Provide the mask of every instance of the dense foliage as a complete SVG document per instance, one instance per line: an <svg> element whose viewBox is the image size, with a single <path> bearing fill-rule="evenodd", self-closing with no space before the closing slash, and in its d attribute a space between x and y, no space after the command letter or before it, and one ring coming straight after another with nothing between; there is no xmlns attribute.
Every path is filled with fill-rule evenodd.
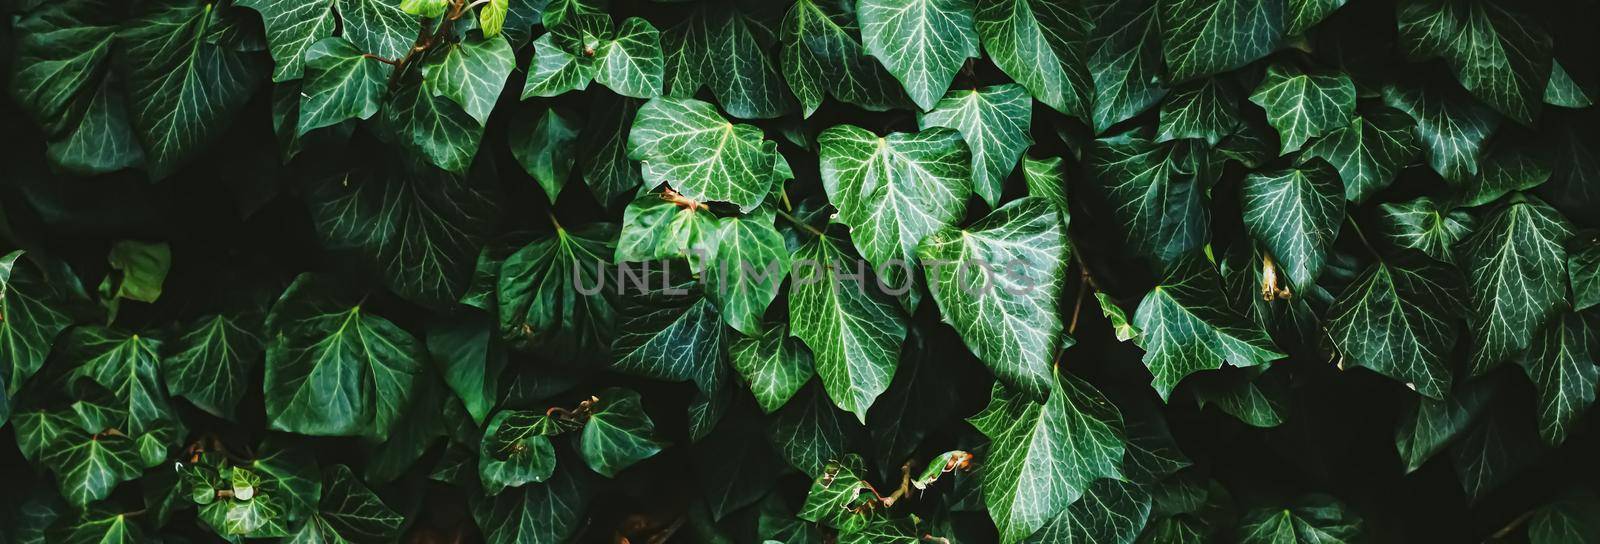
<svg viewBox="0 0 1600 544"><path fill-rule="evenodd" d="M1600 7L1590 0L4 0L8 142L0 153L0 542L630 542L931 543L1483 541L1600 542L1600 424L1592 417L1600 365Z"/></svg>

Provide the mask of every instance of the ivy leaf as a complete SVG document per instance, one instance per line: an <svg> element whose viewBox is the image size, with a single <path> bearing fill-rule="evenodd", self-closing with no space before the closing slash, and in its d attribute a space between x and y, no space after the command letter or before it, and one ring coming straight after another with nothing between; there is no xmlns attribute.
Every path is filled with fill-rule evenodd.
<svg viewBox="0 0 1600 544"><path fill-rule="evenodd" d="M940 338L938 347L933 346L924 331L912 328L901 352L898 367L888 390L877 400L869 411L867 425L876 451L874 456L880 467L894 467L913 455L926 437L944 427L957 402L956 384L950 378L957 364L945 349L960 349L951 338Z"/></svg>
<svg viewBox="0 0 1600 544"><path fill-rule="evenodd" d="M761 335L762 317L777 296L784 280L791 272L791 256L781 235L774 226L775 216L769 208L761 208L747 216L721 218L714 237L716 241L710 268L704 275L707 297L718 306L725 321L729 326L745 335Z"/></svg>
<svg viewBox="0 0 1600 544"><path fill-rule="evenodd" d="M1148 130L1136 130L1096 140L1089 150L1087 161L1092 184L1100 189L1111 206L1111 217L1119 227L1123 241L1135 255L1161 266L1169 265L1184 255L1208 242L1210 238L1210 209L1206 197L1215 174L1203 148L1191 141L1177 141L1164 144L1153 143Z"/></svg>
<svg viewBox="0 0 1600 544"><path fill-rule="evenodd" d="M133 517L97 506L60 519L45 531L45 541L66 544L105 544L144 541L143 530Z"/></svg>
<svg viewBox="0 0 1600 544"><path fill-rule="evenodd" d="M1451 209L1429 197L1420 197L1406 202L1379 204L1379 223L1383 237L1396 247L1416 251L1442 262L1455 262L1456 246L1475 229L1476 221L1464 211Z"/></svg>
<svg viewBox="0 0 1600 544"><path fill-rule="evenodd" d="M1280 508L1259 508L1246 513L1240 528L1240 542L1252 544L1279 544L1349 542L1360 539L1363 532L1363 523L1360 518L1347 511L1343 503L1327 495L1310 495L1297 500L1292 506Z"/></svg>
<svg viewBox="0 0 1600 544"><path fill-rule="evenodd" d="M1066 194L1068 181L1066 166L1061 157L1051 157L1040 159L1031 157L1023 157L1023 177L1028 190L1028 195L1041 198L1053 205L1061 212L1064 226L1070 220L1068 199Z"/></svg>
<svg viewBox="0 0 1600 544"><path fill-rule="evenodd" d="M288 504L288 519L297 520L311 513L322 496L323 484L316 459L303 450L288 447L279 440L269 438L258 449L256 457L247 465L250 469L265 476L272 483L268 488Z"/></svg>
<svg viewBox="0 0 1600 544"><path fill-rule="evenodd" d="M547 202L554 203L566 184L577 160L574 151L574 143L578 138L582 127L580 122L573 119L571 114L551 107L536 115L531 112L524 112L513 118L509 142L514 157L529 176L533 177L547 197Z"/></svg>
<svg viewBox="0 0 1600 544"><path fill-rule="evenodd" d="M1589 242L1569 251L1567 268L1569 273L1571 284L1573 311L1582 311L1600 304L1600 243L1591 234Z"/></svg>
<svg viewBox="0 0 1600 544"><path fill-rule="evenodd" d="M929 112L918 115L919 128L944 127L959 130L972 156L973 190L993 207L998 205L1005 181L1015 169L1024 151L1033 143L1029 131L1031 122L1032 100L1022 86L1014 84L1004 84L968 91L955 91L943 98Z"/></svg>
<svg viewBox="0 0 1600 544"><path fill-rule="evenodd" d="M1025 541L1030 544L1045 544L1061 542L1111 542L1128 543L1133 542L1145 525L1151 509L1151 494L1134 483L1103 477L1090 484L1079 499L1071 503L1041 529Z"/></svg>
<svg viewBox="0 0 1600 544"><path fill-rule="evenodd" d="M1566 296L1567 282L1565 241L1572 234L1570 225L1561 215L1541 201L1530 197L1523 201L1512 203L1498 211L1460 246L1459 263L1466 273L1470 290L1468 323L1474 335L1472 376L1481 376L1505 360L1528 348L1535 332L1569 306Z"/></svg>
<svg viewBox="0 0 1600 544"><path fill-rule="evenodd" d="M15 414L13 418L19 448L26 458L32 458L56 475L58 492L71 504L80 508L108 497L118 484L137 478L146 466L133 439L122 433L100 435L83 430L69 411L52 412L36 410Z"/></svg>
<svg viewBox="0 0 1600 544"><path fill-rule="evenodd" d="M1524 124L1532 124L1538 114L1552 70L1552 38L1532 20L1492 2L1431 2L1408 0L1399 6L1397 15L1401 44L1412 58L1442 57L1460 83L1476 97L1507 116Z"/></svg>
<svg viewBox="0 0 1600 544"><path fill-rule="evenodd" d="M1528 143L1502 143L1493 146L1481 160L1479 175L1467 182L1461 206L1479 206L1497 201L1506 194L1526 191L1542 185L1552 176L1551 167L1542 149L1535 149Z"/></svg>
<svg viewBox="0 0 1600 544"><path fill-rule="evenodd" d="M616 256L617 261L643 263L654 260L686 259L691 269L697 271L717 256L719 227L717 218L703 206L675 202L667 194L642 194L625 208Z"/></svg>
<svg viewBox="0 0 1600 544"><path fill-rule="evenodd" d="M824 0L798 0L789 10L783 20L780 30L782 69L789 88L801 103L803 117L809 117L820 107L825 95L870 111L880 111L909 106L909 101L897 82L877 60L867 56L865 49L856 37L859 31L854 12Z"/></svg>
<svg viewBox="0 0 1600 544"><path fill-rule="evenodd" d="M209 43L206 38L218 22L215 4L168 4L154 7L138 18L128 22L118 35L119 64L126 75L134 125L149 160L149 171L152 178L161 179L168 177L210 143L216 141L252 95L260 82L264 65L258 57Z"/></svg>
<svg viewBox="0 0 1600 544"><path fill-rule="evenodd" d="M1220 369L1224 361L1241 368L1266 363L1284 356L1261 329L1227 304L1221 289L1221 280L1213 266L1202 255L1192 254L1174 265L1172 271L1144 297L1135 313L1133 324L1143 332L1133 340L1145 351L1143 360L1154 376L1152 384L1165 401L1183 377L1198 371Z"/></svg>
<svg viewBox="0 0 1600 544"><path fill-rule="evenodd" d="M607 388L596 395L600 400L594 404L594 411L583 427L579 448L581 454L590 468L609 478L615 478L619 472L662 451L664 445L654 439L655 425L644 411L639 394L630 390L618 388Z"/></svg>
<svg viewBox="0 0 1600 544"><path fill-rule="evenodd" d="M1048 400L1042 404L998 382L993 388L989 406L968 421L991 441L983 473L983 495L991 517L999 528L1002 543L1019 542L1040 529L1081 496L1097 478L1122 479L1120 464L1124 453L1122 417L1110 402L1088 383L1057 371L1048 385Z"/></svg>
<svg viewBox="0 0 1600 544"><path fill-rule="evenodd" d="M743 214L753 210L767 195L776 154L775 145L765 141L761 130L753 125L727 123L717 112L715 106L698 100L660 97L649 100L640 110L628 137L628 158L641 161L644 180L652 186L666 183L685 196L700 202L713 201L733 203Z"/></svg>
<svg viewBox="0 0 1600 544"><path fill-rule="evenodd" d="M853 423L840 411L830 404L822 388L814 386L807 388L775 415L766 428L768 441L777 452L792 466L808 476L816 478L826 473L829 464L836 460L849 458L854 454L846 455L847 430L854 430Z"/></svg>
<svg viewBox="0 0 1600 544"><path fill-rule="evenodd" d="M495 496L473 498L472 516L482 530L487 544L553 544L568 541L581 527L593 491L568 468L556 472L555 476L543 485L531 485L513 489Z"/></svg>
<svg viewBox="0 0 1600 544"><path fill-rule="evenodd" d="M905 318L876 286L868 285L868 277L860 272L846 277L847 271L863 269L860 259L841 239L830 236L820 236L798 248L794 261L805 265L796 267L789 293L789 322L793 334L805 342L815 356L814 362L822 383L835 404L864 422L868 409L877 397L887 389L894 374L900 346L907 334Z"/></svg>
<svg viewBox="0 0 1600 544"><path fill-rule="evenodd" d="M509 0L490 0L487 4L483 5L478 12L479 27L482 31L485 38L492 38L498 36L502 30L510 8ZM507 39L512 39L508 34Z"/></svg>
<svg viewBox="0 0 1600 544"><path fill-rule="evenodd" d="M1533 426L1527 424L1528 413L1517 410L1507 410L1505 405L1485 410L1482 419L1465 433L1451 450L1453 464L1458 482L1464 491L1469 504L1475 503L1514 478L1524 469L1548 452Z"/></svg>
<svg viewBox="0 0 1600 544"><path fill-rule="evenodd" d="M894 259L907 266L914 262L916 248L923 238L963 217L972 189L972 156L958 131L937 127L912 134L896 133L883 137L851 125L836 125L823 132L817 139L821 157L821 178L830 202L839 210L838 221L851 228L850 237L867 261L878 267L888 267Z"/></svg>
<svg viewBox="0 0 1600 544"><path fill-rule="evenodd" d="M966 59L979 57L979 37L974 28L974 6L972 0L861 0L857 5L865 48L899 80L912 100L923 110L932 109L937 101L943 97Z"/></svg>
<svg viewBox="0 0 1600 544"><path fill-rule="evenodd" d="M1457 343L1459 322L1452 318L1466 312L1459 298L1461 279L1454 269L1416 258L1413 262L1376 262L1340 295L1330 310L1329 335L1349 364L1367 368L1412 386L1417 392L1434 399L1445 399L1452 382L1449 355Z"/></svg>
<svg viewBox="0 0 1600 544"><path fill-rule="evenodd" d="M1479 172L1479 161L1485 142L1498 126L1499 118L1490 110L1468 97L1454 91L1396 85L1389 85L1383 91L1385 103L1406 113L1416 122L1416 133L1428 153L1429 165L1446 180L1458 186L1462 185Z"/></svg>
<svg viewBox="0 0 1600 544"><path fill-rule="evenodd" d="M1543 96L1543 103L1568 108L1585 108L1594 104L1595 96L1600 93L1591 79L1579 77L1575 78L1558 60L1552 60L1552 72Z"/></svg>
<svg viewBox="0 0 1600 544"><path fill-rule="evenodd" d="M1451 444L1476 421L1495 393L1495 382L1491 380L1474 380L1461 385L1446 398L1439 400L1423 397L1414 397L1414 403L1403 416L1395 431L1396 448L1405 465L1406 474L1417 471L1428 460Z"/></svg>
<svg viewBox="0 0 1600 544"><path fill-rule="evenodd" d="M600 93L590 109L591 114L580 135L577 148L585 151L578 156L578 162L584 181L599 203L609 208L623 196L628 195L642 182L639 164L628 157L627 142L632 124L641 105L639 101Z"/></svg>
<svg viewBox="0 0 1600 544"><path fill-rule="evenodd" d="M1600 538L1600 502L1591 494L1584 492L1569 492L1564 496L1535 510L1528 523L1528 537L1532 544L1554 544L1586 541Z"/></svg>
<svg viewBox="0 0 1600 544"><path fill-rule="evenodd" d="M161 381L159 352L162 343L156 339L96 326L86 326L72 329L62 336L58 355L73 368L72 378L86 377L109 390L115 398L115 408L120 412L124 412L128 422L119 429L132 436L142 435L154 429L160 422L174 420L175 416ZM99 433L102 429L87 429Z"/></svg>
<svg viewBox="0 0 1600 544"><path fill-rule="evenodd" d="M204 411L231 420L235 417L235 408L251 385L251 374L260 363L263 352L262 340L259 334L259 316L253 324L240 316L216 314L198 319L187 325L172 344L175 350L162 361L162 376L172 396L184 397Z"/></svg>
<svg viewBox="0 0 1600 544"><path fill-rule="evenodd" d="M1125 342L1136 338L1141 332L1131 321L1125 310L1106 294L1097 292L1095 294L1103 315L1111 326L1118 341Z"/></svg>
<svg viewBox="0 0 1600 544"><path fill-rule="evenodd" d="M1285 36L1300 36L1305 34L1316 25L1345 4L1347 0L1288 0L1287 7Z"/></svg>
<svg viewBox="0 0 1600 544"><path fill-rule="evenodd" d="M552 34L546 33L533 41L534 52L530 62L521 98L525 100L534 97L555 97L570 91L584 91L595 76L595 67L592 59L568 52L554 43Z"/></svg>
<svg viewBox="0 0 1600 544"><path fill-rule="evenodd" d="M500 394L501 376L509 360L497 339L492 338L494 326L492 317L478 312L472 312L465 315L437 319L431 322L427 332L426 343L430 356L441 368L445 382L456 394L475 423L482 424L488 417Z"/></svg>
<svg viewBox="0 0 1600 544"><path fill-rule="evenodd" d="M314 181L306 192L312 221L326 249L351 252L376 271L386 287L410 301L435 308L452 306L466 292L479 252L499 218L500 205L492 172L476 170L459 175L416 164L382 164L372 161Z"/></svg>
<svg viewBox="0 0 1600 544"><path fill-rule="evenodd" d="M355 45L359 51L397 60L410 46L420 27L418 19L407 14L389 0L343 0L332 2L323 1L267 0L242 0L238 5L258 11L264 22L271 55L277 65L273 73L273 82L283 82L300 78L306 53L318 41L333 35L336 28L342 24L344 30L342 36Z"/></svg>
<svg viewBox="0 0 1600 544"><path fill-rule="evenodd" d="M1247 231L1264 245L1277 260L1297 290L1304 290L1313 285L1340 230L1344 213L1343 188L1337 171L1325 161L1312 161L1290 169L1248 174L1240 188L1243 219Z"/></svg>
<svg viewBox="0 0 1600 544"><path fill-rule="evenodd" d="M539 347L557 358L574 358L580 360L596 360L608 353L616 321L612 291L603 288L604 275L613 259L617 231L614 225L593 224L573 231L558 229L555 234L530 243L508 257L500 270L497 302L501 335L514 345L526 348Z"/></svg>
<svg viewBox="0 0 1600 544"><path fill-rule="evenodd" d="M735 412L714 431L691 448L690 467L692 474L699 483L708 509L714 519L720 520L762 498L788 468L768 443L764 431L766 423L747 410ZM789 511L787 518L796 524L800 524Z"/></svg>
<svg viewBox="0 0 1600 544"><path fill-rule="evenodd" d="M1348 125L1355 111L1356 90L1349 76L1341 72L1305 72L1292 65L1275 64L1268 68L1266 76L1250 97L1251 102L1264 107L1269 123L1278 131L1282 145L1281 153L1286 154L1299 150L1308 140Z"/></svg>
<svg viewBox="0 0 1600 544"><path fill-rule="evenodd" d="M385 439L410 397L413 384L423 370L423 348L410 334L385 318L371 313L331 281L308 273L297 278L276 302L267 319L268 342L265 381L265 402L267 418L272 429L318 436L362 436Z"/></svg>
<svg viewBox="0 0 1600 544"><path fill-rule="evenodd" d="M973 24L994 64L1022 86L1035 98L1062 113L1087 119L1094 85L1087 67L1089 33L1093 25L1086 10L1078 3L1061 3L1044 0L979 0Z"/></svg>
<svg viewBox="0 0 1600 544"><path fill-rule="evenodd" d="M515 66L515 54L504 38L495 37L478 40L466 40L448 45L439 61L423 66L423 78L430 95L437 97L445 97L459 104L464 111L481 125L486 124L489 116L499 98L507 77Z"/></svg>
<svg viewBox="0 0 1600 544"><path fill-rule="evenodd" d="M1569 430L1594 403L1597 384L1600 380L1600 336L1596 333L1598 322L1590 315L1567 312L1547 322L1534 337L1528 350L1519 356L1517 361L1533 383L1538 397L1538 416L1540 436L1551 446L1559 446L1569 434Z"/></svg>
<svg viewBox="0 0 1600 544"><path fill-rule="evenodd" d="M479 453L478 467L480 480L487 495L497 495L506 489L547 481L553 474L558 460L550 437L572 429L569 423L536 412L507 410L496 413L485 426Z"/></svg>
<svg viewBox="0 0 1600 544"><path fill-rule="evenodd" d="M383 502L360 482L347 466L339 465L329 468L325 475L324 492L318 510L288 542L299 544L388 541L398 538L405 519Z"/></svg>
<svg viewBox="0 0 1600 544"><path fill-rule="evenodd" d="M709 87L720 106L732 116L741 119L764 119L780 117L791 109L792 102L778 62L769 55L776 37L769 25L776 13L747 13L743 7L761 5L781 9L781 4L721 2L704 2L690 17L665 32L662 39L666 67L664 80L670 97L690 98L703 86Z"/></svg>
<svg viewBox="0 0 1600 544"><path fill-rule="evenodd" d="M1114 125L1138 115L1163 98L1167 91L1164 80L1160 25L1157 10L1159 0L1120 0L1095 4L1100 10L1091 14L1094 23L1090 36L1091 53L1087 62L1094 81L1094 91L1092 121L1096 133L1103 133Z"/></svg>
<svg viewBox="0 0 1600 544"><path fill-rule="evenodd" d="M836 460L829 462L817 472L805 501L797 515L800 519L818 523L839 529L841 533L849 533L850 529L859 530L864 506L875 499L871 485L864 481L862 475L866 473L864 460L857 454L848 454Z"/></svg>
<svg viewBox="0 0 1600 544"><path fill-rule="evenodd" d="M1064 334L1057 303L1066 269L1065 228L1046 200L1030 197L1014 200L964 230L947 227L923 240L918 257L931 267L927 273L929 286L945 320L955 328L967 345L1003 382L1035 399L1046 398L1052 385L1052 364L1058 349L1072 343Z"/></svg>
<svg viewBox="0 0 1600 544"><path fill-rule="evenodd" d="M313 130L338 124L350 119L368 119L378 112L387 77L382 63L367 57L344 37L330 37L312 44L305 52L304 78L296 134L300 137Z"/></svg>
<svg viewBox="0 0 1600 544"><path fill-rule="evenodd" d="M649 98L663 95L663 62L660 34L648 21L637 17L631 17L623 21L614 38L602 44L598 51L594 80L621 95L636 98Z"/></svg>
<svg viewBox="0 0 1600 544"><path fill-rule="evenodd" d="M1220 78L1208 78L1179 88L1168 96L1161 106L1156 142L1165 142L1176 139L1194 138L1203 140L1213 145L1240 129L1243 123L1238 107L1238 92L1231 83Z"/></svg>
<svg viewBox="0 0 1600 544"><path fill-rule="evenodd" d="M419 85L409 85L390 92L388 101L384 105L375 128L385 138L411 154L426 159L429 163L449 172L465 173L472 164L482 139L484 130L482 125L452 100L434 96Z"/></svg>
<svg viewBox="0 0 1600 544"><path fill-rule="evenodd" d="M1285 32L1285 0L1160 0L1163 39L1162 50L1172 80L1178 82L1232 70L1264 57L1276 49Z"/></svg>
<svg viewBox="0 0 1600 544"><path fill-rule="evenodd" d="M654 276L660 284L630 295L622 309L619 332L612 344L612 351L616 356L610 368L623 372L665 381L693 381L705 396L721 394L727 372L726 351L727 340L719 312L704 296L697 285L672 283L669 270Z"/></svg>
<svg viewBox="0 0 1600 544"><path fill-rule="evenodd" d="M18 250L0 257L0 355L0 379L7 394L14 395L43 365L59 334L74 323L87 320L84 309L89 305L88 297L77 278L64 262Z"/></svg>
<svg viewBox="0 0 1600 544"><path fill-rule="evenodd" d="M74 173L97 174L143 165L143 154L131 129L119 78L107 74L117 28L108 6L97 1L49 2L16 21L17 59L12 75L11 90L20 107L41 126L49 139L46 155L53 165Z"/></svg>
<svg viewBox="0 0 1600 544"><path fill-rule="evenodd" d="M1300 156L1302 161L1314 158L1324 159L1338 170L1345 187L1346 201L1359 204L1378 191L1391 185L1401 169L1419 160L1421 149L1415 131L1415 122L1400 111L1385 106L1353 116L1347 125L1340 127L1311 142Z"/></svg>

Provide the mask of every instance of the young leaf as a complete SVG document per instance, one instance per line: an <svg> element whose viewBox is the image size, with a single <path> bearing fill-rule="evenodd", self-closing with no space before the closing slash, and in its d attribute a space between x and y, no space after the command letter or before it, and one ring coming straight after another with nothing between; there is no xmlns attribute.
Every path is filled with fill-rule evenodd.
<svg viewBox="0 0 1600 544"><path fill-rule="evenodd" d="M1005 181L1016 168L1017 161L1033 142L1029 133L1031 121L1032 103L1024 87L1008 83L970 91L955 91L943 98L928 112L919 116L918 123L920 128L945 127L959 131L972 155L973 190L993 207L998 205Z"/></svg>
<svg viewBox="0 0 1600 544"><path fill-rule="evenodd" d="M554 204L570 176L576 162L574 143L579 137L581 126L570 114L554 108L543 110L537 117L530 112L524 112L513 118L509 143L514 157L529 176L533 177L545 194L548 202Z"/></svg>
<svg viewBox="0 0 1600 544"><path fill-rule="evenodd" d="M1339 72L1317 72L1307 73L1292 65L1274 64L1268 70L1265 78L1249 99L1265 109L1269 123L1278 131L1282 145L1281 154L1287 154L1299 150L1304 143L1311 139L1347 125L1355 111L1356 91L1350 76Z"/></svg>

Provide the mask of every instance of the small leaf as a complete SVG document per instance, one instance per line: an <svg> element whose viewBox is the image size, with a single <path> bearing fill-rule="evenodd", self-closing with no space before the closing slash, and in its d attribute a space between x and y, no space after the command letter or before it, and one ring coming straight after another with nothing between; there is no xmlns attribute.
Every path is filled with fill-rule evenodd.
<svg viewBox="0 0 1600 544"><path fill-rule="evenodd" d="M973 190L992 206L998 205L1005 181L1015 169L1018 159L1033 142L1029 132L1031 123L1032 101L1022 86L1009 83L970 91L955 91L943 98L928 112L919 116L918 125L923 130L933 127L947 127L960 132L972 155Z"/></svg>
<svg viewBox="0 0 1600 544"><path fill-rule="evenodd" d="M1302 161L1312 158L1322 158L1337 168L1344 183L1346 201L1359 203L1392 184L1401 169L1414 163L1420 158L1421 149L1415 131L1415 122L1400 111L1386 107L1354 116L1347 125L1333 130L1310 143L1301 155Z"/></svg>
<svg viewBox="0 0 1600 544"><path fill-rule="evenodd" d="M496 495L507 489L545 481L554 473L557 461L551 437L571 429L570 424L537 412L508 410L496 413L485 426L479 451L479 475L486 495Z"/></svg>
<svg viewBox="0 0 1600 544"><path fill-rule="evenodd" d="M1134 315L1134 323L1142 332L1134 341L1146 351L1143 360L1154 376L1153 385L1164 400L1184 377L1194 372L1221 368L1224 361L1240 368L1263 364L1284 356L1262 330L1227 304L1221 289L1221 281L1212 265L1202 255L1191 255L1174 266L1173 271L1145 296Z"/></svg>
<svg viewBox="0 0 1600 544"><path fill-rule="evenodd" d="M515 66L515 54L504 38L496 37L487 37L480 40L465 40L448 46L439 61L425 65L422 70L425 85L432 96L449 98L461 106L464 111L481 125L486 124L489 116L500 96L507 77Z"/></svg>
<svg viewBox="0 0 1600 544"><path fill-rule="evenodd" d="M581 125L571 114L553 108L544 110L537 116L528 111L513 118L510 140L513 155L526 173L534 179L543 190L548 202L554 203L570 177L577 159L574 144L579 136Z"/></svg>
<svg viewBox="0 0 1600 544"><path fill-rule="evenodd" d="M1340 72L1304 72L1292 65L1274 64L1268 70L1265 78L1249 99L1265 109L1269 123L1278 131L1282 145L1282 154L1287 154L1299 150L1304 143L1311 139L1348 125L1354 112L1356 99L1356 90L1349 76Z"/></svg>
<svg viewBox="0 0 1600 544"><path fill-rule="evenodd" d="M663 63L659 32L646 20L636 17L630 17L624 21L618 29L615 38L602 44L598 51L594 80L623 96L638 98L650 98L663 95Z"/></svg>
<svg viewBox="0 0 1600 544"><path fill-rule="evenodd" d="M591 469L607 477L614 478L620 471L661 451L664 445L653 438L655 431L654 423L644 411L638 392L619 388L608 388L598 393L594 411L583 427L579 449L582 456Z"/></svg>
<svg viewBox="0 0 1600 544"><path fill-rule="evenodd" d="M1160 109L1160 117L1156 142L1165 142L1176 139L1192 138L1205 140L1209 144L1214 145L1240 128L1243 123L1238 107L1238 92L1231 83L1221 78L1211 78L1181 87L1169 94Z"/></svg>
<svg viewBox="0 0 1600 544"><path fill-rule="evenodd" d="M1464 211L1451 209L1429 197L1419 197L1408 202L1380 204L1378 222L1382 236L1396 247L1416 251L1442 262L1455 262L1457 244L1473 231L1476 221Z"/></svg>

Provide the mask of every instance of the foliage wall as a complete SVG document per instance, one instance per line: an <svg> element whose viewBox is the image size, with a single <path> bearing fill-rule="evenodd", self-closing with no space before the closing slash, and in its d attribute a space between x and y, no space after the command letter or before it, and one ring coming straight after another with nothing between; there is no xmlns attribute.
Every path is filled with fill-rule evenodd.
<svg viewBox="0 0 1600 544"><path fill-rule="evenodd" d="M5 146L0 146L0 520L0 542L839 542L1600 542L1600 439L1591 410L1600 374L1600 113L1600 7L1589 0L4 0ZM753 263L768 275L727 274Z"/></svg>

